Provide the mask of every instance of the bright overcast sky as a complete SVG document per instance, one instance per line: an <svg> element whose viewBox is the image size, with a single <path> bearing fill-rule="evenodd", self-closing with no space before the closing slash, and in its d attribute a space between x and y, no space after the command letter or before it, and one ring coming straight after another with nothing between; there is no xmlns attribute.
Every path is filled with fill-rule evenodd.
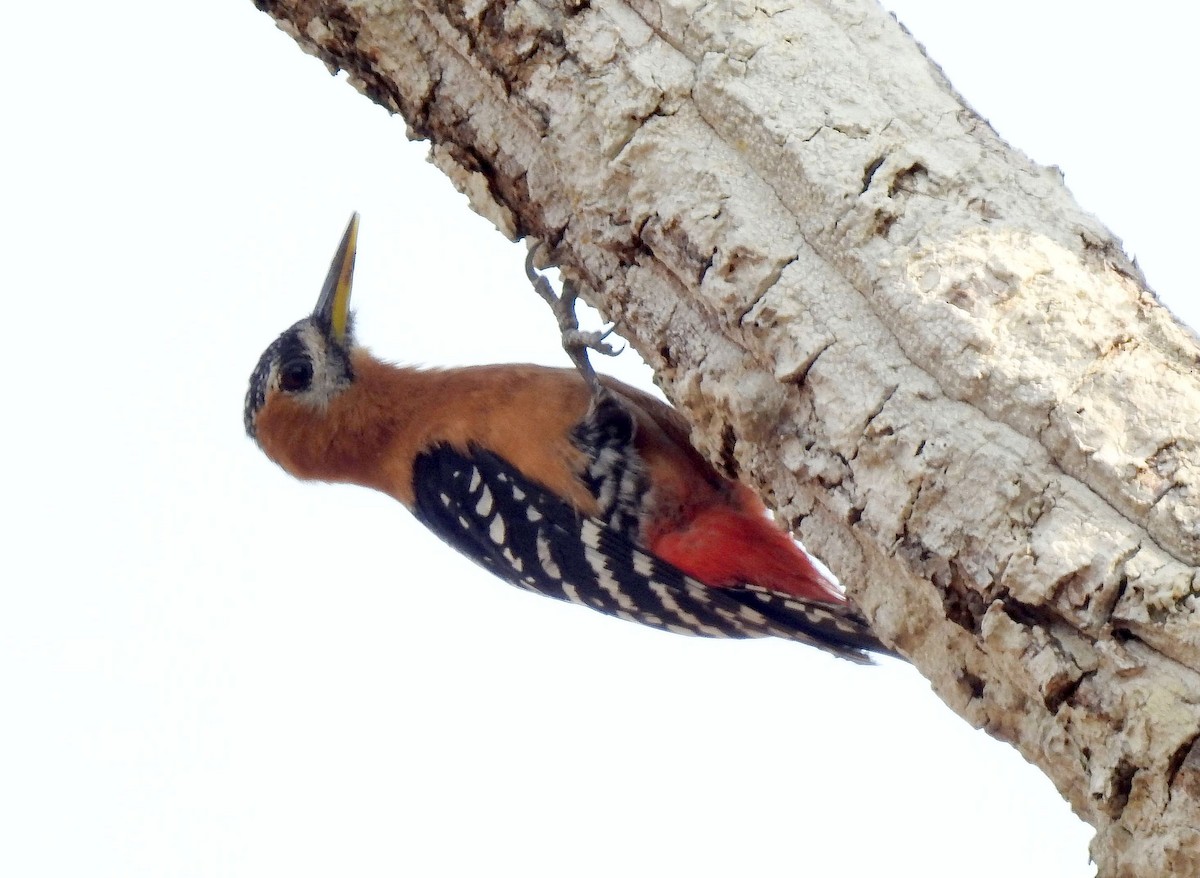
<svg viewBox="0 0 1200 878"><path fill-rule="evenodd" d="M513 360L564 363L551 318L522 280L522 249L503 240L404 137L405 126L325 71L246 0L202 3L13 3L4 11L2 219L10 319L0 619L0 876L612 876L1088 876L1087 828L1019 755L958 720L905 665L862 669L786 642L714 643L663 634L521 593L488 578L428 535L393 501L357 488L296 483L267 461L241 432L244 383L265 344L311 308L348 214L363 212L356 290L359 338L387 358L435 364ZM1200 326L1194 275L1196 3L894 1L892 5L973 106L1040 163L1060 165L1077 198L1121 236L1163 298L1183 319ZM650 379L629 354L607 368L644 385Z"/></svg>

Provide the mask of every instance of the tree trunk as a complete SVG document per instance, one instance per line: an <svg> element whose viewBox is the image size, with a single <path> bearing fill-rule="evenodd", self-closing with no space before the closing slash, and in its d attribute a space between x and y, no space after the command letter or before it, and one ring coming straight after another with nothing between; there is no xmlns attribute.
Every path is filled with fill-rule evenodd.
<svg viewBox="0 0 1200 878"><path fill-rule="evenodd" d="M811 550L830 565L882 635L908 655L948 705L1040 766L1097 834L1091 850L1102 876L1200 875L1200 628L1195 597L1200 559L1200 352L1195 339L1159 305L1113 235L1073 202L1056 169L1039 167L1007 145L971 110L902 28L871 0L743 4L734 0L523 0L439 4L430 0L256 0L301 44L432 141L432 158L507 237L536 236L650 363L668 396L692 419L695 444L733 475L756 486Z"/></svg>

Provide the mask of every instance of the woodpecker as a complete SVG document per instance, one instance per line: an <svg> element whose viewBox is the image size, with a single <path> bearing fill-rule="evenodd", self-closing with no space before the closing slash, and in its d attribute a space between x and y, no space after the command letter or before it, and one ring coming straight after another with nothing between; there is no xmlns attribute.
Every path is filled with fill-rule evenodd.
<svg viewBox="0 0 1200 878"><path fill-rule="evenodd" d="M838 589L821 574L788 534L776 527L751 489L722 475L689 443L689 427L677 410L641 391L591 370L587 349L611 352L600 333L581 332L574 319L574 290L557 297L528 260L529 279L554 308L574 369L517 364L428 369L385 364L355 342L349 305L359 221L356 213L345 230L313 313L288 328L265 350L251 376L244 409L245 430L271 460L299 479L350 483L376 489L398 500L440 538L500 578L525 589L667 631L703 636L739 638L772 636L804 642L855 662L870 663L869 653L892 655Z"/></svg>

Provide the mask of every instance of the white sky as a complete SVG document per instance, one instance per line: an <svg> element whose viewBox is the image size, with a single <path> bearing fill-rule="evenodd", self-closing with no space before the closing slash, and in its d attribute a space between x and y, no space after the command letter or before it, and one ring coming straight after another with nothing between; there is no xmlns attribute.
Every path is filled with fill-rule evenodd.
<svg viewBox="0 0 1200 878"><path fill-rule="evenodd" d="M522 249L501 239L404 138L404 125L328 74L246 0L193 3L14 3L4 11L2 223L9 307L2 569L0 595L0 876L613 875L1087 876L1087 828L1017 753L964 725L902 664L864 670L786 642L723 643L668 636L522 593L491 580L425 533L395 502L360 489L295 483L269 463L241 432L244 382L268 341L310 310L348 214L363 212L356 290L359 337L385 357L434 364L512 360L563 363L550 317L522 280ZM1200 6L1170 2L892 2L972 105L1039 162L1059 164L1078 199L1119 233L1175 313L1200 326L1194 288L1195 44ZM644 385L649 379L628 354L607 368Z"/></svg>

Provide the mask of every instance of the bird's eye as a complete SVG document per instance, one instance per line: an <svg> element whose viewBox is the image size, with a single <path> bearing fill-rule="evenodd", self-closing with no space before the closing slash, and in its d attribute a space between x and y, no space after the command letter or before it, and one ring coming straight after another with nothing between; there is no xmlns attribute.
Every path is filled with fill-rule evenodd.
<svg viewBox="0 0 1200 878"><path fill-rule="evenodd" d="M294 359L283 363L280 367L279 374L279 385L282 390L288 392L300 392L309 388L313 375L313 368L311 362L306 359Z"/></svg>

